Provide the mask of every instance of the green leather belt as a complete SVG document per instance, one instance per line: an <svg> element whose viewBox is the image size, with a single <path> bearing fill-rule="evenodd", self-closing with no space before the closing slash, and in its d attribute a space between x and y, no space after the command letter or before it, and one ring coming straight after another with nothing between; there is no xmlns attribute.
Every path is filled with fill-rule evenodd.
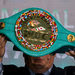
<svg viewBox="0 0 75 75"><path fill-rule="evenodd" d="M75 33L68 30L63 27L49 12L40 8L29 8L27 9L26 9L8 18L2 19L0 19L0 33L1 33L7 36L20 50L29 55L38 57L39 56L43 56L56 51L59 49L60 49L59 52L62 52L63 49L66 51L65 48L62 49L59 48L67 46L67 48L70 47L75 47Z"/></svg>

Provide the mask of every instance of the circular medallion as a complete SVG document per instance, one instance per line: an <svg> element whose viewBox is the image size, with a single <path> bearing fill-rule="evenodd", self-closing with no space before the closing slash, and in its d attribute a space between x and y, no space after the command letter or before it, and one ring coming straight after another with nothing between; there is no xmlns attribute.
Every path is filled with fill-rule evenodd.
<svg viewBox="0 0 75 75"><path fill-rule="evenodd" d="M58 32L57 26L55 22L49 14L44 11L40 10L33 9L35 10L30 10L25 12L20 16L16 22L15 28L16 36L20 44L25 48L29 50L36 51L41 51L45 50L49 48L53 45L56 40Z"/></svg>

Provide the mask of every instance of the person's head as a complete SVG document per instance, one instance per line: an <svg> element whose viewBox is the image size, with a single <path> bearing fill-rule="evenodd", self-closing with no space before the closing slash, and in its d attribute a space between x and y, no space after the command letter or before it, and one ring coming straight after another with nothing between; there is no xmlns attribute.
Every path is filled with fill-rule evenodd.
<svg viewBox="0 0 75 75"><path fill-rule="evenodd" d="M23 54L25 60L25 64L34 72L37 73L41 73L45 72L52 66L54 61L54 56L55 58L56 54L52 55L53 54L49 54L44 56L38 57L34 57Z"/></svg>

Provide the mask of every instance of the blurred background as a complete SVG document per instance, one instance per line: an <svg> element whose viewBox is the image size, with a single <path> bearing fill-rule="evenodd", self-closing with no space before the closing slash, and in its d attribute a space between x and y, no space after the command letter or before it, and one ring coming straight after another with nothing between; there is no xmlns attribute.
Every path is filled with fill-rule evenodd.
<svg viewBox="0 0 75 75"><path fill-rule="evenodd" d="M0 19L5 18L6 18L15 14L16 13L21 12L19 11L23 10L27 8L36 7L42 8L46 10L52 14L65 28L71 31L75 32L75 0L0 0ZM17 51L13 51L13 47L14 45L13 43L8 41L6 45L4 58L3 61L4 64L7 65L13 64L18 66L21 67L19 66L23 66L25 65L22 55L24 53ZM68 56L65 54L57 54L55 59L54 64L58 67L64 68L66 66L75 66L75 62L73 58L69 56Z"/></svg>

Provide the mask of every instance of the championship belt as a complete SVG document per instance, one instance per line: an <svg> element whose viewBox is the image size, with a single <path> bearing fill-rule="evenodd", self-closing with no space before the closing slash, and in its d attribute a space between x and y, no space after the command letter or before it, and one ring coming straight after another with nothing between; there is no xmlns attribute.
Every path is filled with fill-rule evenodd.
<svg viewBox="0 0 75 75"><path fill-rule="evenodd" d="M60 52L65 51L69 48L71 47L75 47L75 33L65 29L51 14L47 11L40 8L30 8L26 9L8 18L2 19L0 19L0 33L6 35L19 49L28 55L37 57L39 56L43 56L56 51L56 53L58 49L59 51Z"/></svg>

